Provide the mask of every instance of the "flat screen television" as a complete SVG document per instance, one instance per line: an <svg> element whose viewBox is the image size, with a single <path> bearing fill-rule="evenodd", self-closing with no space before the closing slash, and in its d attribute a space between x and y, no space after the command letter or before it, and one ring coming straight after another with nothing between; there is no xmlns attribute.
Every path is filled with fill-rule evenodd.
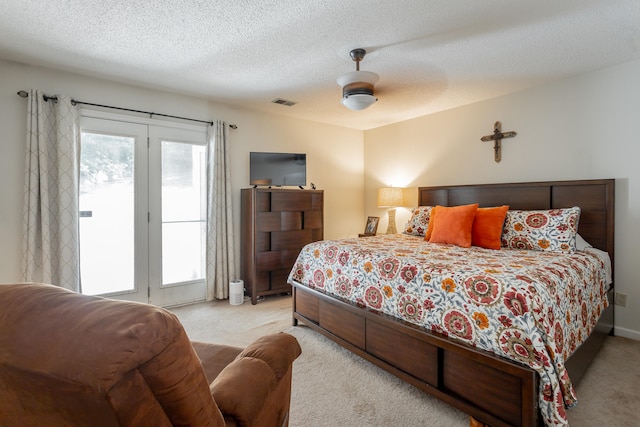
<svg viewBox="0 0 640 427"><path fill-rule="evenodd" d="M282 153L260 152L250 152L250 184L257 186L306 186L306 154L300 153Z"/></svg>

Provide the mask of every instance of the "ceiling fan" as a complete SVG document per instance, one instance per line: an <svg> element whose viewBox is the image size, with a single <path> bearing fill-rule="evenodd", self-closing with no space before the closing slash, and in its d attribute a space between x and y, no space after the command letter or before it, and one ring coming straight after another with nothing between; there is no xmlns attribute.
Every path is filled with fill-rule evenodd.
<svg viewBox="0 0 640 427"><path fill-rule="evenodd" d="M338 77L337 81L343 90L343 96L341 100L342 104L351 110L358 111L366 109L378 100L374 95L374 84L379 80L379 76L373 72L365 71L360 71L359 64L366 54L366 50L361 48L350 50L350 56L356 63L356 71L346 73Z"/></svg>

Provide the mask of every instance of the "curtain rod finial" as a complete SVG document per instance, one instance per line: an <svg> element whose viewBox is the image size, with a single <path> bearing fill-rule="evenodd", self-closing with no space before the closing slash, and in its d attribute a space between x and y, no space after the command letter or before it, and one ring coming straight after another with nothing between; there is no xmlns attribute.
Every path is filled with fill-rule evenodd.
<svg viewBox="0 0 640 427"><path fill-rule="evenodd" d="M27 98L29 94L28 93L28 92L24 90L21 90L17 92L17 96L18 95L23 98Z"/></svg>

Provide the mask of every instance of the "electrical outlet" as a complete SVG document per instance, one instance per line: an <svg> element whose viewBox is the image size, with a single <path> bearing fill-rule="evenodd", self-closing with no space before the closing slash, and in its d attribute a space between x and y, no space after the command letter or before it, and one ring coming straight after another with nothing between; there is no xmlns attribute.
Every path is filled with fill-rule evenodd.
<svg viewBox="0 0 640 427"><path fill-rule="evenodd" d="M615 305L622 306L620 307L624 307L626 306L627 294L622 293L618 292L615 292Z"/></svg>

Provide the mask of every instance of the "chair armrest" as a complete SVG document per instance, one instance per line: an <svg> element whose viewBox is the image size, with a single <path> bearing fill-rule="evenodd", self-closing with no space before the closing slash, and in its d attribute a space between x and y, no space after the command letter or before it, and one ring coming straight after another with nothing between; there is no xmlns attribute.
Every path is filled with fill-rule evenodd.
<svg viewBox="0 0 640 427"><path fill-rule="evenodd" d="M296 338L289 334L282 332L277 334L267 335L256 340L244 349L235 359L246 357L254 357L264 361L271 367L278 381L289 371L293 362L301 353L301 348Z"/></svg>
<svg viewBox="0 0 640 427"><path fill-rule="evenodd" d="M216 403L225 418L231 417L236 419L239 425L251 425L261 410L270 393L276 388L276 379L270 367L263 361L253 358L243 358L230 363L211 384L210 389Z"/></svg>
<svg viewBox="0 0 640 427"><path fill-rule="evenodd" d="M225 367L210 385L210 389L217 404L225 417L232 417L236 419L239 425L253 425L256 418L261 412L265 403L284 377L290 379L291 366L293 362L302 352L296 339L289 334L281 333L262 337L255 341L239 354L234 361ZM289 402L284 402L288 409Z"/></svg>

